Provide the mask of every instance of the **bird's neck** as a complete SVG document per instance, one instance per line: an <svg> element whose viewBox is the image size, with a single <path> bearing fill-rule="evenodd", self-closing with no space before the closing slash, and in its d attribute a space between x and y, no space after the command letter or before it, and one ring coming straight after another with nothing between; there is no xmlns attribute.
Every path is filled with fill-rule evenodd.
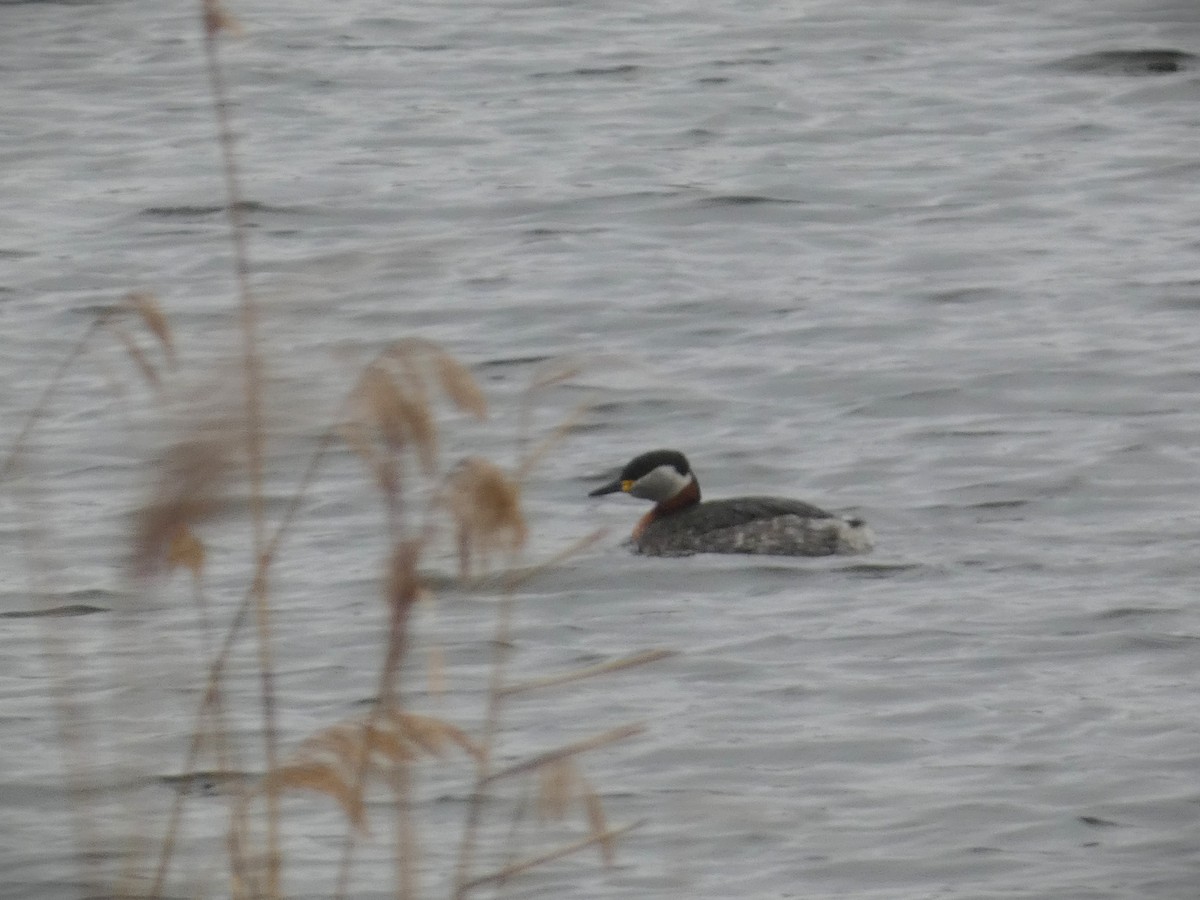
<svg viewBox="0 0 1200 900"><path fill-rule="evenodd" d="M635 540L639 539L650 525L659 520L682 511L699 503L701 499L701 494L698 482L693 476L687 485L674 495L666 500L659 502L639 521L632 534Z"/></svg>

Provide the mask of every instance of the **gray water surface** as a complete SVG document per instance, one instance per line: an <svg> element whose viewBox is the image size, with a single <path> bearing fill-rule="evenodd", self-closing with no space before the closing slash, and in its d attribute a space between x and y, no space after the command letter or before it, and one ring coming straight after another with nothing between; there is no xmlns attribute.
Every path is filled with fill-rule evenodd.
<svg viewBox="0 0 1200 900"><path fill-rule="evenodd" d="M440 342L471 367L497 405L493 426L452 421L446 456L477 451L512 460L518 394L545 359L568 358L582 371L546 395L537 428L588 404L572 436L545 459L527 489L534 561L605 525L606 538L543 576L520 597L513 675L530 678L656 646L679 651L665 663L513 703L502 747L508 761L631 719L648 723L645 737L584 759L614 824L645 818L608 870L589 859L554 864L509 889L518 896L1193 899L1200 874L1200 617L1196 600L1200 458L1200 7L1190 2L1028 2L408 3L354 1L230 3L248 33L222 48L239 142L253 270L284 440L271 470L269 514L279 516L315 437L360 362L389 339L413 334ZM238 353L224 198L194 3L3 3L0 7L0 376L4 446L96 311L132 288L155 290L173 318L190 387L173 397L203 411ZM203 632L183 578L131 607L124 596L128 514L153 480L155 405L116 349L79 364L36 434L27 492L6 495L0 613L0 896L79 896L49 672L62 676L111 740L89 755L116 795L94 801L103 822L137 809L160 822L190 732ZM384 516L355 459L342 451L328 465L277 568L276 656L283 745L365 709L384 633L378 590ZM585 493L636 453L664 445L688 452L708 496L781 493L866 517L878 535L877 552L856 560L631 557L619 542L643 510L627 497L588 502ZM496 606L493 592L454 587L449 549L432 557L441 599L417 624L423 642L444 648L452 681L438 714L476 726ZM289 895L330 896L344 822L327 798L288 799ZM424 876L432 894L444 885L469 787L466 766L421 770ZM210 616L225 623L242 592L248 557L245 516L211 535ZM39 548L75 616L36 617L21 536L31 524L49 529ZM248 642L229 680L237 734L252 746L258 735L253 649ZM361 853L356 897L388 895L390 846L385 817ZM224 798L215 795L188 820L194 858L222 860ZM178 895L223 895L228 886L214 875L172 885Z"/></svg>

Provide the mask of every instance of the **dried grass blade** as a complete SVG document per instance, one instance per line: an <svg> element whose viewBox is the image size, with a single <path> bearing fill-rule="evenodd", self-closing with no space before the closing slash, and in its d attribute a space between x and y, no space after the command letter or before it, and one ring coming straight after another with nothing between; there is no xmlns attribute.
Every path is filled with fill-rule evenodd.
<svg viewBox="0 0 1200 900"><path fill-rule="evenodd" d="M434 645L427 650L427 691L436 698L441 698L445 696L447 689L446 666L443 648L439 645Z"/></svg>
<svg viewBox="0 0 1200 900"><path fill-rule="evenodd" d="M518 469L517 477L519 481L524 481L537 467L552 449L563 442L572 429L579 423L588 409L587 405L579 405L564 420L560 422L550 434L539 442L522 460Z"/></svg>
<svg viewBox="0 0 1200 900"><path fill-rule="evenodd" d="M371 754L381 756L393 765L397 765L415 760L416 756L411 742L406 735L395 729L387 719L382 719L369 726L368 745Z"/></svg>
<svg viewBox="0 0 1200 900"><path fill-rule="evenodd" d="M297 750L294 758L308 758L320 755L328 756L349 767L356 762L363 746L364 735L362 727L356 723L343 722L323 729L305 740Z"/></svg>
<svg viewBox="0 0 1200 900"><path fill-rule="evenodd" d="M337 427L337 431L342 440L353 453L361 458L368 467L374 470L377 466L377 455L368 437L366 424L358 419L351 419L342 423Z"/></svg>
<svg viewBox="0 0 1200 900"><path fill-rule="evenodd" d="M420 599L423 589L418 577L417 566L425 543L419 539L402 540L396 544L390 557L385 597L388 604L394 611L407 610Z"/></svg>
<svg viewBox="0 0 1200 900"><path fill-rule="evenodd" d="M440 718L397 711L394 711L387 716L399 733L430 755L440 757L444 756L444 749L451 744L457 745L469 755L476 759L480 759L483 751L463 730Z"/></svg>
<svg viewBox="0 0 1200 900"><path fill-rule="evenodd" d="M573 542L564 549L538 564L510 573L510 577L506 588L513 592L534 578L580 552L587 547L603 538L607 533L607 529L598 529Z"/></svg>
<svg viewBox="0 0 1200 900"><path fill-rule="evenodd" d="M492 773L482 782L486 784L534 770L607 745L625 740L644 732L646 726L641 723L633 723L617 727L585 739L565 745L532 758Z"/></svg>
<svg viewBox="0 0 1200 900"><path fill-rule="evenodd" d="M543 767L540 771L537 798L538 817L544 821L560 821L565 818L570 802L574 795L576 785L580 782L580 777L575 766L570 759L564 759Z"/></svg>
<svg viewBox="0 0 1200 900"><path fill-rule="evenodd" d="M546 853L524 859L482 876L464 882L459 891L459 895L476 888L490 884L501 883L517 875L580 851L595 844L612 843L618 838L632 830L645 824L645 820L639 820L629 824L561 846Z"/></svg>
<svg viewBox="0 0 1200 900"><path fill-rule="evenodd" d="M561 360L555 360L544 364L536 370L527 390L530 394L565 382L582 374L584 367L577 363L568 362Z"/></svg>
<svg viewBox="0 0 1200 900"><path fill-rule="evenodd" d="M650 650L604 663L559 674L512 684L501 690L502 695L509 696L543 688L561 685L639 666L662 660L676 655L677 651L660 648Z"/></svg>
<svg viewBox="0 0 1200 900"><path fill-rule="evenodd" d="M155 296L149 292L131 292L125 296L125 302L141 319L146 328L157 338L163 349L164 354L169 366L174 367L176 359L172 334L168 321Z"/></svg>
<svg viewBox="0 0 1200 900"><path fill-rule="evenodd" d="M161 380L157 371L133 338L126 329L118 325L110 324L109 328L121 343L125 349L128 355L138 368L147 382L156 389L161 388Z"/></svg>
<svg viewBox="0 0 1200 900"><path fill-rule="evenodd" d="M446 394L459 410L470 413L479 420L486 418L488 412L486 399L476 380L467 368L451 355L439 348L435 348L433 357L435 370L439 383Z"/></svg>
<svg viewBox="0 0 1200 900"><path fill-rule="evenodd" d="M29 437L37 423L46 412L64 377L84 353L95 334L105 325L115 312L110 308L100 312L59 364L48 382L43 388L38 400L27 415L0 468L0 484L7 480L15 470L23 454Z"/></svg>
<svg viewBox="0 0 1200 900"><path fill-rule="evenodd" d="M593 837L597 839L600 847L603 861L606 865L612 866L615 861L615 842L610 835L609 829L601 800L590 784L581 776L581 787L590 830Z"/></svg>
<svg viewBox="0 0 1200 900"><path fill-rule="evenodd" d="M341 767L331 762L310 759L298 761L284 765L264 779L261 788L263 792L285 789L307 789L329 796L337 802L353 826L361 831L366 829L365 806L361 791L355 787L355 779L344 777Z"/></svg>
<svg viewBox="0 0 1200 900"><path fill-rule="evenodd" d="M367 722L352 721L342 722L320 730L301 743L293 755L261 782L260 791L300 788L323 793L337 801L356 828L365 829L365 805L362 794L366 779L359 775L365 761L364 775L378 770L378 761L385 761L395 767L410 763L422 752L431 756L443 757L445 746L456 745L478 760L481 751L464 731L440 719L392 710L369 718Z"/></svg>
<svg viewBox="0 0 1200 900"><path fill-rule="evenodd" d="M167 546L166 561L169 570L182 567L187 568L196 580L201 577L206 555L203 543L186 524L179 528Z"/></svg>

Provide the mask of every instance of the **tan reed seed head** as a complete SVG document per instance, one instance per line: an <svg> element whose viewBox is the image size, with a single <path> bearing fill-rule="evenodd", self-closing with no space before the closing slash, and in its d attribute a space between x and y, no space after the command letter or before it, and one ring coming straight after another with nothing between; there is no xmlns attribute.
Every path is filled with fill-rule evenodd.
<svg viewBox="0 0 1200 900"><path fill-rule="evenodd" d="M521 507L520 487L517 482L493 463L478 457L471 457L462 461L450 475L447 503L456 527L461 575L470 577L473 559L478 556L486 560L493 552L500 551L513 555L523 547L528 537L528 529Z"/></svg>
<svg viewBox="0 0 1200 900"><path fill-rule="evenodd" d="M237 430L211 427L196 429L167 449L159 465L159 479L150 497L135 513L132 542L132 560L134 573L142 577L155 574L164 566L187 561L174 559L173 554L178 553L180 536L191 531L194 525L212 516L225 501L224 490L235 466ZM194 560L195 553L184 554Z"/></svg>
<svg viewBox="0 0 1200 900"><path fill-rule="evenodd" d="M127 293L122 303L139 317L146 328L159 342L169 366L174 366L176 360L173 334L165 314L153 293L141 291Z"/></svg>
<svg viewBox="0 0 1200 900"><path fill-rule="evenodd" d="M315 732L260 782L259 792L305 789L324 794L337 802L352 825L359 829L366 827L363 789L368 776L409 764L421 758L443 758L449 748L457 747L478 761L483 751L463 730L440 718L390 708L371 712L364 718L343 721Z"/></svg>

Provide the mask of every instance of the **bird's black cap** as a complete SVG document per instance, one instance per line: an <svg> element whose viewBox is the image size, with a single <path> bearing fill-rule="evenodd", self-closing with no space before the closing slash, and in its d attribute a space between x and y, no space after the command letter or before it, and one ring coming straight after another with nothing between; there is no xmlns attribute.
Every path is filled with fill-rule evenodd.
<svg viewBox="0 0 1200 900"><path fill-rule="evenodd" d="M631 484L655 469L665 465L673 466L682 476L690 473L690 466L685 456L678 451L667 449L660 449L641 454L625 465L617 479L589 493L593 497L628 490L627 485Z"/></svg>

